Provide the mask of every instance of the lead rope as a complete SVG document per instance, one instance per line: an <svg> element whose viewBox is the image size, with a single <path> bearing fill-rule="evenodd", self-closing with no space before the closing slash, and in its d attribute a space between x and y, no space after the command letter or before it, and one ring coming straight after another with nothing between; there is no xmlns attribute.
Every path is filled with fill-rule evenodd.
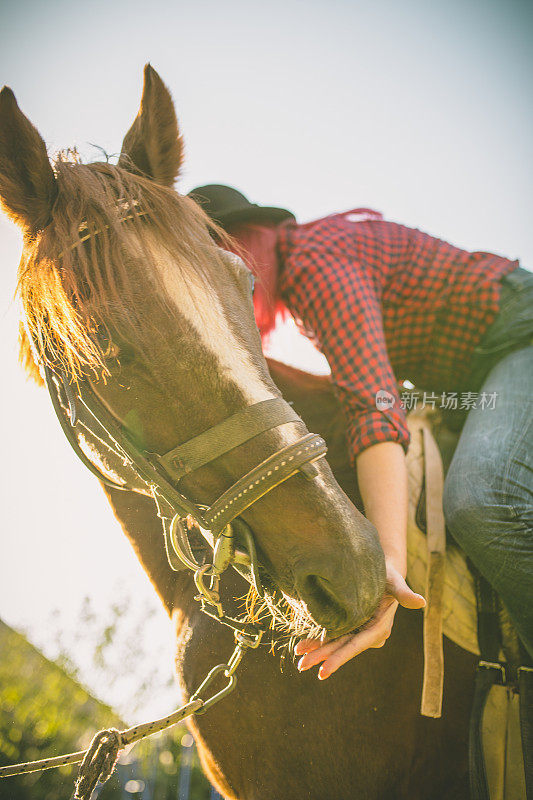
<svg viewBox="0 0 533 800"><path fill-rule="evenodd" d="M211 670L187 703L166 717L134 726L122 731L115 728L104 729L96 733L88 749L56 757L30 762L25 762L0 768L0 778L4 778L68 765L81 762L73 796L74 800L89 800L98 782L105 783L113 773L121 750L145 738L175 725L190 716L204 713L234 690L237 682L236 672L247 650L258 648L263 633L254 628L252 633L235 631L236 646L228 662L217 665ZM204 701L201 696L220 674L227 678L227 683L222 689Z"/></svg>

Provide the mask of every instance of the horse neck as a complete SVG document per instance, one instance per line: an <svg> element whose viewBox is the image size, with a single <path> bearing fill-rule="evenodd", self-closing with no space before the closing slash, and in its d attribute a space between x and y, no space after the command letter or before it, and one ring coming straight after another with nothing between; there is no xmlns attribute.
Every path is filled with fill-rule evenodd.
<svg viewBox="0 0 533 800"><path fill-rule="evenodd" d="M166 556L163 542L162 523L158 517L153 499L133 492L117 490L103 487L116 519L121 526L142 566L149 578L169 615L178 610L187 616L189 615L189 607L194 603L195 587L190 572L186 569L178 573L171 569Z"/></svg>

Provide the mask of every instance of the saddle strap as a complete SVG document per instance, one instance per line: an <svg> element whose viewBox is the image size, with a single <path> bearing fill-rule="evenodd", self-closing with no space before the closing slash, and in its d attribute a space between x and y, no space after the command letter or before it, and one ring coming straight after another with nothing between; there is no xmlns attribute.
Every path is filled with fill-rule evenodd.
<svg viewBox="0 0 533 800"><path fill-rule="evenodd" d="M527 800L533 800L533 667L523 666L518 669L518 681L520 700L520 723L525 777L526 793Z"/></svg>
<svg viewBox="0 0 533 800"><path fill-rule="evenodd" d="M473 574L476 592L478 631L478 642L481 658L478 664L475 681L474 695L469 728L469 771L471 796L472 800L491 800L486 769L482 730L483 716L488 696L493 685L505 683L505 668L498 662L501 645L501 634L499 621L498 598L491 586L475 569L473 565L469 565Z"/></svg>
<svg viewBox="0 0 533 800"><path fill-rule="evenodd" d="M423 638L424 642L424 672L421 705L421 715L436 718L441 717L444 675L443 643L442 638L443 593L444 589L446 537L445 524L442 502L444 479L442 461L438 447L429 429L425 426L421 429L424 464L427 544L427 565L426 606L424 610Z"/></svg>
<svg viewBox="0 0 533 800"><path fill-rule="evenodd" d="M495 685L502 682L502 669L496 663L480 662L476 673L474 695L470 719L469 734L469 772L471 800L490 800L490 794L486 769L483 743L482 728L484 712L491 688Z"/></svg>

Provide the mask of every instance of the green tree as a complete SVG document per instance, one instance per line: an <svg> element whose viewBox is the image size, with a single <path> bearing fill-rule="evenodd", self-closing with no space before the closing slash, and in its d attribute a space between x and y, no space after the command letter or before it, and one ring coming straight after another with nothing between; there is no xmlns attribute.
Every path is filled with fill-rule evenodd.
<svg viewBox="0 0 533 800"><path fill-rule="evenodd" d="M97 730L102 727L119 727L124 724L115 712L94 698L59 666L49 661L21 635L0 621L0 760L2 765L57 755L86 747ZM70 796L77 767L67 767L1 780L0 785L0 799L5 800L56 800Z"/></svg>
<svg viewBox="0 0 533 800"><path fill-rule="evenodd" d="M158 693L167 694L167 704L160 714L177 705L177 691L168 664L155 657L150 628L155 612L149 608L136 609L135 604L122 595L105 613L96 613L90 600L86 597L70 625L66 624L62 614L55 611L46 627L47 650L54 655L53 661L46 658L22 635L0 622L0 761L1 765L42 758L85 748L96 731L103 727L125 727L147 717L148 700ZM100 800L117 800L124 797L123 788L126 784L133 798L140 798L142 793L133 791L149 782L154 800L172 800L176 797L183 738L188 735L184 726L180 726L141 742L122 756L115 774L99 793ZM70 797L78 766L46 771L0 781L0 800L58 800ZM200 768L197 756L193 751L190 800L207 800L211 789ZM118 706L126 710L129 722L125 723L112 708L96 699L93 695L119 698ZM90 685L90 693L79 682Z"/></svg>

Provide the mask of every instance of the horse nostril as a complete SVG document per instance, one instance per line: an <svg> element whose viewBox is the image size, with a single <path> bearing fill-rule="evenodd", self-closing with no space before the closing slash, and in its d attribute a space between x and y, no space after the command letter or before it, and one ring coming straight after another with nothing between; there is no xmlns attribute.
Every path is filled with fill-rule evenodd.
<svg viewBox="0 0 533 800"><path fill-rule="evenodd" d="M302 582L302 587L305 592L313 596L317 599L325 603L331 602L335 602L333 587L330 586L328 580L318 575L312 574L305 577Z"/></svg>
<svg viewBox="0 0 533 800"><path fill-rule="evenodd" d="M300 597L306 604L310 613L317 623L329 630L344 628L350 615L342 602L336 597L334 587L328 579L315 574L309 574L297 581L297 587Z"/></svg>

